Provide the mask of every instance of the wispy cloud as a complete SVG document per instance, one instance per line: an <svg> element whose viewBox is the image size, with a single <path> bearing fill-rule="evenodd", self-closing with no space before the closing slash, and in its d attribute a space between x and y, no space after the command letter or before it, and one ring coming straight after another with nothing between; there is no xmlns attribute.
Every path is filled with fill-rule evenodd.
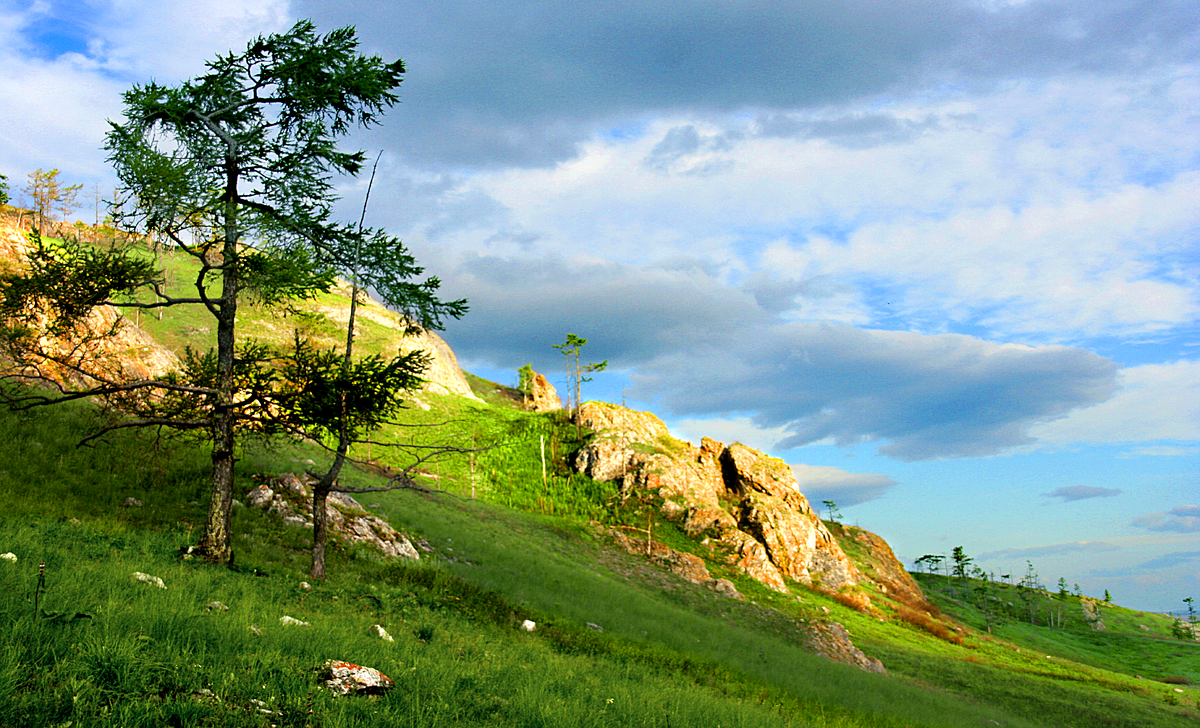
<svg viewBox="0 0 1200 728"><path fill-rule="evenodd" d="M1182 505L1165 512L1153 513L1135 517L1131 525L1153 531L1187 533L1193 533L1200 532L1200 505Z"/></svg>
<svg viewBox="0 0 1200 728"><path fill-rule="evenodd" d="M796 476L799 487L813 506L819 510L821 502L827 500L832 501L840 507L848 507L884 497L897 484L894 479L887 475L864 473L854 473L830 466L815 466L795 464L791 466Z"/></svg>
<svg viewBox="0 0 1200 728"><path fill-rule="evenodd" d="M1091 486L1066 486L1047 493L1041 494L1047 497L1056 498L1062 498L1064 502L1068 502L1099 497L1114 497L1121 494L1122 490Z"/></svg>
<svg viewBox="0 0 1200 728"><path fill-rule="evenodd" d="M982 554L978 557L983 560L998 559L1008 559L1015 558L1020 559L1049 556L1084 553L1099 553L1120 550L1121 547L1102 541L1077 541L1022 549L1005 549Z"/></svg>

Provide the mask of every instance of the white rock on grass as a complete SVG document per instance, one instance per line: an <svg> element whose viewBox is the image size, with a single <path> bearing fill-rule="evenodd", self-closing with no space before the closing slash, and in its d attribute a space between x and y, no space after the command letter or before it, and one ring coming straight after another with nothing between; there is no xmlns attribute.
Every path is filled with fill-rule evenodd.
<svg viewBox="0 0 1200 728"><path fill-rule="evenodd" d="M530 620L525 620L521 626L523 630L527 632L533 632L536 628L536 623Z"/></svg>
<svg viewBox="0 0 1200 728"><path fill-rule="evenodd" d="M368 630L371 635L379 638L387 642L394 642L394 638L388 633L382 625L376 624L371 626Z"/></svg>
<svg viewBox="0 0 1200 728"><path fill-rule="evenodd" d="M352 694L377 694L385 692L393 687L394 683L391 679L376 669L338 660L331 660L324 662L322 674L327 688L335 695L342 696Z"/></svg>
<svg viewBox="0 0 1200 728"><path fill-rule="evenodd" d="M135 580L163 589L167 588L165 584L161 578L140 572L135 572L130 575Z"/></svg>
<svg viewBox="0 0 1200 728"><path fill-rule="evenodd" d="M299 626L306 627L311 626L311 624L285 615L279 619L282 626Z"/></svg>
<svg viewBox="0 0 1200 728"><path fill-rule="evenodd" d="M18 561L18 557L12 552L8 552L0 555L0 559L14 563Z"/></svg>

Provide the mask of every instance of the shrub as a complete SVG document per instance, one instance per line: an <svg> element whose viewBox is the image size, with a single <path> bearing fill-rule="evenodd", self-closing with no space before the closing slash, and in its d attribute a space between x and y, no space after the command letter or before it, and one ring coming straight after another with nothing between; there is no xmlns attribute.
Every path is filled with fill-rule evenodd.
<svg viewBox="0 0 1200 728"><path fill-rule="evenodd" d="M911 609L899 603L896 607L896 618L903 622L942 640L958 645L963 644L961 635L933 617L931 613Z"/></svg>

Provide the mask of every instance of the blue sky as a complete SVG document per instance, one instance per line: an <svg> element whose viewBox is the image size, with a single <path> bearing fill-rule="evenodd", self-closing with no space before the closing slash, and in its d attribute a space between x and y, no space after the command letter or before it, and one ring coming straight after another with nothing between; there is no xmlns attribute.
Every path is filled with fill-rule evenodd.
<svg viewBox="0 0 1200 728"><path fill-rule="evenodd" d="M68 2L0 0L0 170L17 188L34 168L60 168L66 180L112 189L101 146L106 119L120 116L120 93L137 81L176 82L202 72L204 60L309 17L323 30L356 24L366 52L408 63L401 104L354 145L385 152L372 200L371 221L399 235L452 295L470 298L473 312L444 333L468 370L508 383L526 362L562 383L561 356L550 347L571 332L590 339L584 356L611 362L584 395L654 411L681 437L742 441L791 462L809 500L839 502L844 518L882 534L905 561L961 545L990 571L1023 573L1028 559L1049 585L1060 579L1144 610L1179 609L1200 583L1200 67L1200 28L1193 2L880 0L850 2L604 1L594 3L439 1ZM346 180L344 215L352 219L365 182Z"/></svg>

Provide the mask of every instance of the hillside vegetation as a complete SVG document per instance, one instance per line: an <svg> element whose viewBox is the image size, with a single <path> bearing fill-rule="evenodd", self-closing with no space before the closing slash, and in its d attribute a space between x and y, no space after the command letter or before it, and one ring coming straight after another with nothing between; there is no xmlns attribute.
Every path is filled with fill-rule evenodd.
<svg viewBox="0 0 1200 728"><path fill-rule="evenodd" d="M480 452L450 454L420 465L418 484L426 489L363 494L359 501L427 548L419 561L389 561L367 547L333 544L327 581L302 588L312 533L244 505L234 509L235 569L205 566L180 557L204 523L209 460L203 443L140 432L118 432L91 447L77 447L94 414L84 402L21 413L1 412L0 549L17 557L0 563L0 726L244 726L471 725L524 726L1186 726L1197 724L1200 644L1172 639L1169 618L1100 605L1105 631L1084 617L1079 596L1060 599L1058 627L1031 624L977 599L974 581L919 574L920 595L880 589L896 563L878 536L835 523L825 522L867 581L851 590L798 589L784 595L714 563L713 573L735 582L741 601L686 581L615 545L614 528L645 528L673 549L704 555L684 533L637 499L571 471L568 459L589 437L557 413L525 413L509 388L468 376L476 397L425 391L416 395L403 420L376 439L394 443L493 446ZM250 439L244 442L237 470L239 499L265 477L304 470L327 455L312 442ZM884 663L885 676L819 658L804 649L806 627L831 620L846 626L856 646ZM376 667L397 682L385 695L335 697L322 687L316 671L329 658ZM353 454L370 464L345 472L343 484L380 487L420 451L374 444ZM337 310L347 304L335 292L290 315L314 337L336 337ZM169 314L143 324L170 349L203 342ZM276 316L247 307L245 328L261 336L292 336ZM394 346L381 325L363 330L364 347ZM166 590L135 580L134 571L160 577ZM377 623L396 639L386 643L367 631ZM1018 604L1022 595L997 591L994 599ZM283 615L309 623L304 627L281 625Z"/></svg>

